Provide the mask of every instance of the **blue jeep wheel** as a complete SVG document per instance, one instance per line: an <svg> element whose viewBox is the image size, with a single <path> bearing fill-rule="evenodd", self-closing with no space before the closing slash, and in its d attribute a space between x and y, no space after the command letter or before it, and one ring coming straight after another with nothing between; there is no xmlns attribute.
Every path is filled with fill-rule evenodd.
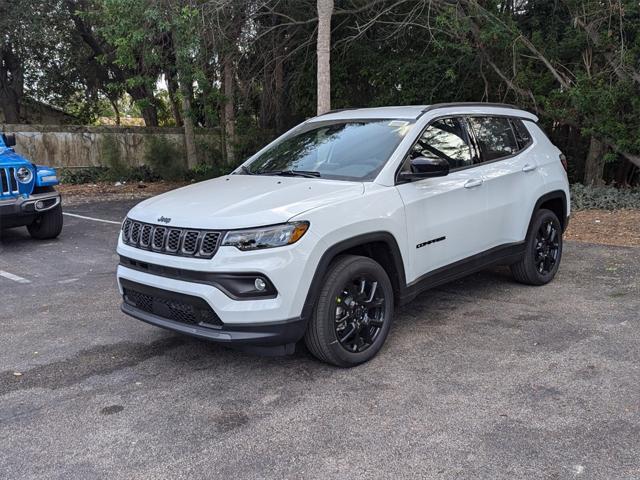
<svg viewBox="0 0 640 480"><path fill-rule="evenodd" d="M55 238L62 232L63 222L62 207L60 204L52 209L43 213L36 218L33 223L27 226L29 232L33 239L50 239Z"/></svg>

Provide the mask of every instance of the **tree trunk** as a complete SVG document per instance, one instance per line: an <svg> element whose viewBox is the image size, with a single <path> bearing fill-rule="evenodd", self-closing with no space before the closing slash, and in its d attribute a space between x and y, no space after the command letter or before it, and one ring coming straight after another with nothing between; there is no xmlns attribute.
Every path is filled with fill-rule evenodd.
<svg viewBox="0 0 640 480"><path fill-rule="evenodd" d="M157 112L157 108L153 105L146 104L140 108L143 119L146 126L152 127L156 127L159 125Z"/></svg>
<svg viewBox="0 0 640 480"><path fill-rule="evenodd" d="M110 102L115 114L116 118L115 122L119 127L121 124L121 117L118 105L118 103L117 99L109 98L109 102Z"/></svg>
<svg viewBox="0 0 640 480"><path fill-rule="evenodd" d="M176 125L177 126L183 126L182 117L180 111L180 106L178 100L176 96L178 88L178 83L175 76L175 72L166 72L165 75L167 83L167 89L172 111ZM184 99L182 102L184 109ZM190 104L188 109L190 110Z"/></svg>
<svg viewBox="0 0 640 480"><path fill-rule="evenodd" d="M20 112L20 105L16 95L13 95L11 91L7 94L2 91L0 99L0 108L4 115L4 123L10 124L14 124L21 123Z"/></svg>
<svg viewBox="0 0 640 480"><path fill-rule="evenodd" d="M621 188L630 187L630 181L632 178L634 169L636 168L634 164L630 161L623 160L619 164L616 170L615 175L615 182L617 187Z"/></svg>
<svg viewBox="0 0 640 480"><path fill-rule="evenodd" d="M595 186L603 184L604 165L605 163L604 156L606 149L605 145L599 140L592 136L590 142L589 150L586 159L585 163L584 184L588 186Z"/></svg>
<svg viewBox="0 0 640 480"><path fill-rule="evenodd" d="M187 160L187 168L192 169L198 165L197 152L195 138L194 124L191 112L191 98L192 92L189 84L186 80L182 80L180 83L182 98L182 118L184 130L185 145Z"/></svg>
<svg viewBox="0 0 640 480"><path fill-rule="evenodd" d="M331 23L331 17L333 12L334 4L333 0L317 0L318 24L317 51L317 114L320 115L330 110L331 106L330 85L331 87L330 68Z"/></svg>
<svg viewBox="0 0 640 480"><path fill-rule="evenodd" d="M235 164L235 120L234 97L234 68L232 59L228 57L224 63L223 70L224 98L224 118L225 142L226 160L227 164Z"/></svg>
<svg viewBox="0 0 640 480"><path fill-rule="evenodd" d="M283 58L278 50L278 56L275 61L274 74L274 86L275 120L277 133L279 134L283 132L285 128L284 89L284 65Z"/></svg>
<svg viewBox="0 0 640 480"><path fill-rule="evenodd" d="M155 104L155 99L152 93L149 93L147 88L143 86L139 86L128 89L127 91L131 96L135 102L139 105L141 113L145 123L145 126L156 127L158 126L158 119L157 108Z"/></svg>
<svg viewBox="0 0 640 480"><path fill-rule="evenodd" d="M21 123L20 106L24 90L24 78L22 61L12 51L11 44L6 44L0 51L0 108L4 114L5 119L5 123Z"/></svg>

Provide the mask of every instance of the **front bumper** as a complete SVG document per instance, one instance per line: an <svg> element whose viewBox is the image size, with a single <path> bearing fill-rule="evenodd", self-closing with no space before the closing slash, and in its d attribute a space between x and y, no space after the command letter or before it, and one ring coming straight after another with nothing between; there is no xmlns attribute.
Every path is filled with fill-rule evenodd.
<svg viewBox="0 0 640 480"><path fill-rule="evenodd" d="M61 197L58 192L54 191L45 193L33 194L27 197L19 196L6 199L0 199L0 216L4 217L33 216L45 212L54 208L61 203ZM44 206L40 207L35 206L38 202L42 202Z"/></svg>
<svg viewBox="0 0 640 480"><path fill-rule="evenodd" d="M295 343L303 337L306 325L302 312L307 293L318 261L316 252L312 247L318 243L309 231L299 242L291 246L242 253L233 247L220 247L213 258L208 260L180 257L143 250L126 245L120 240L118 246L121 262L117 269L118 288L124 299L122 310L128 315L160 327L262 353L287 353L292 351ZM186 321L175 321L182 307L165 302L173 312L169 312L159 305L159 311L148 307L140 309L125 300L127 282L137 283L139 289L151 288L164 291L161 295L190 297L190 303L203 310L202 302L214 312L217 319L212 327L210 320L194 321L193 317ZM249 278L259 275L273 288L273 294L259 296L242 294L243 283L229 284L229 278L236 280L243 275Z"/></svg>
<svg viewBox="0 0 640 480"><path fill-rule="evenodd" d="M269 354L282 354L293 353L295 344L304 334L306 323L302 318L295 318L277 322L225 325L209 305L202 298L161 289L127 280L121 278L120 283L123 293L122 311L133 317L153 325L185 334L238 347L258 353Z"/></svg>

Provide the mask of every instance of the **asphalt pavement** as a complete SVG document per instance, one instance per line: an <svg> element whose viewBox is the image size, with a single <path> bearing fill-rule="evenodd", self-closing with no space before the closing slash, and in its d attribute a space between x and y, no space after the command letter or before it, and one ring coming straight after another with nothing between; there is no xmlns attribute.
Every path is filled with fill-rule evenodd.
<svg viewBox="0 0 640 480"><path fill-rule="evenodd" d="M302 347L288 357L258 357L153 327L121 314L115 279L117 226L134 202L94 202L67 208L66 212L116 223L66 216L64 232L57 241L31 241L24 228L5 232L0 248L0 479L188 478L449 479L640 479L640 249L567 243L557 280L544 287L528 287L513 283L506 268L496 268L427 292L398 312L386 345L373 361L353 369L338 369L318 362Z"/></svg>

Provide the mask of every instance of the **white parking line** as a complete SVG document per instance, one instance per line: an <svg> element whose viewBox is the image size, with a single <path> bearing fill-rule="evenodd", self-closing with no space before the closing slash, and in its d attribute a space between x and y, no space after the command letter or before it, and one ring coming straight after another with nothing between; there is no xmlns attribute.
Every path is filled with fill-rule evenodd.
<svg viewBox="0 0 640 480"><path fill-rule="evenodd" d="M16 282L18 283L27 284L31 283L30 281L26 279L13 274L2 270L0 270L0 276Z"/></svg>
<svg viewBox="0 0 640 480"><path fill-rule="evenodd" d="M121 225L122 222L113 221L109 220L99 219L81 215L64 212L63 211L63 215L88 220L105 223L119 225Z"/></svg>

